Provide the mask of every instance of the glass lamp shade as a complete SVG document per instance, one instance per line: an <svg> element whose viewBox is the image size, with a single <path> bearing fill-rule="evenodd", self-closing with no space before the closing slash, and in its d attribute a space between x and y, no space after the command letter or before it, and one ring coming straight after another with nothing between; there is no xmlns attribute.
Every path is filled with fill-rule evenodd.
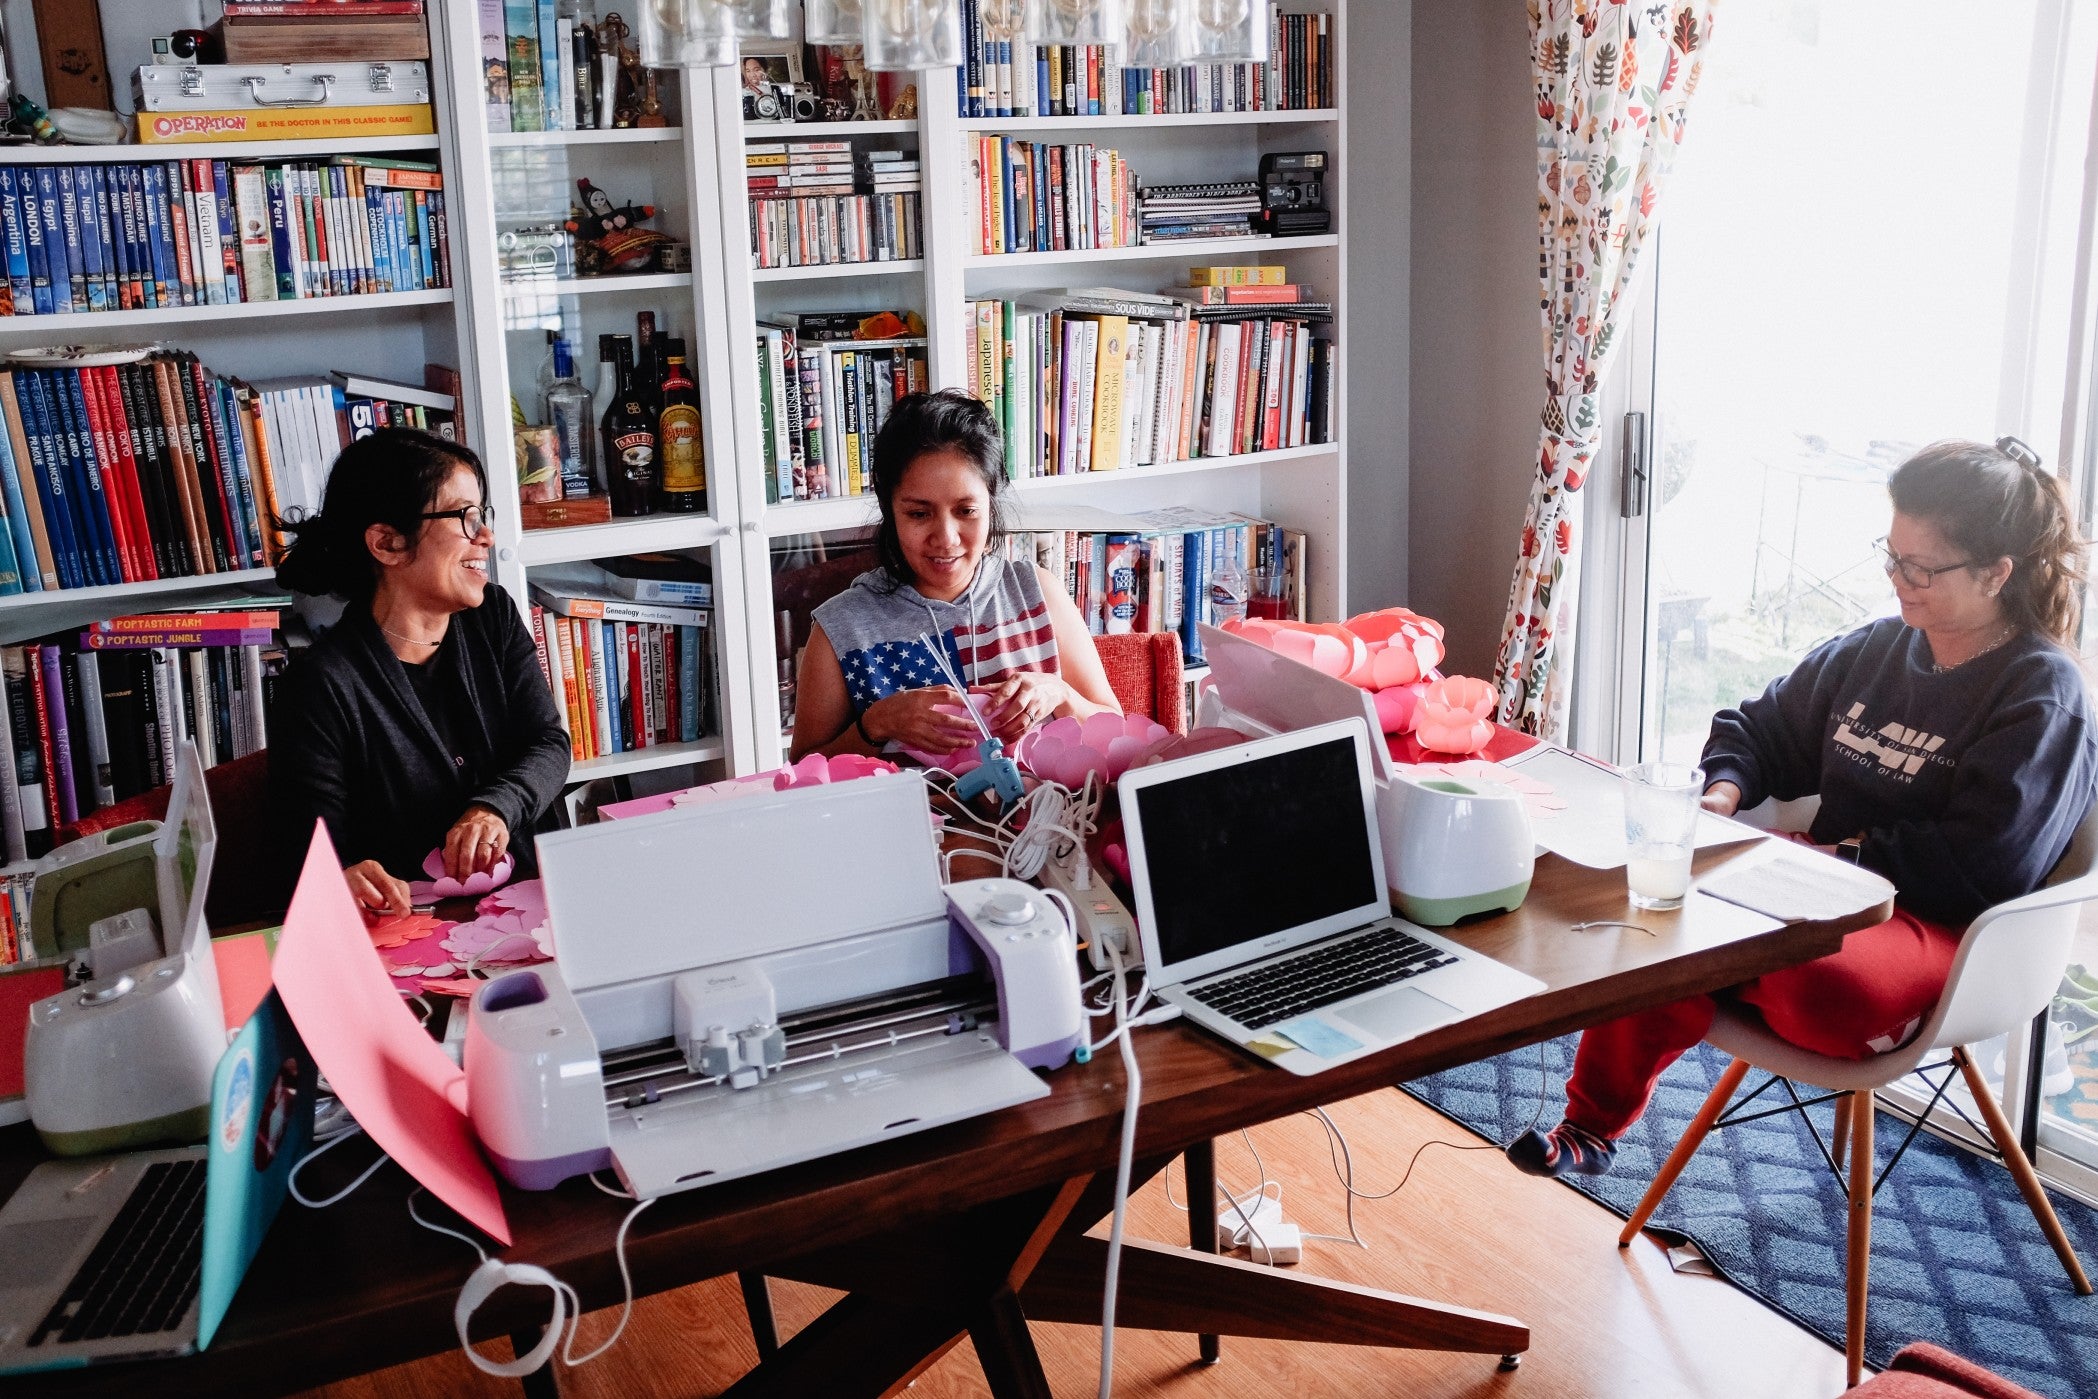
<svg viewBox="0 0 2098 1399"><path fill-rule="evenodd" d="M1123 0L1028 0L1026 30L1029 40L1041 45L1108 45L1121 43L1125 37L1123 22Z"/></svg>
<svg viewBox="0 0 2098 1399"><path fill-rule="evenodd" d="M979 0L980 17L985 34L992 40L1007 41L1020 38L1026 29L1028 0Z"/></svg>
<svg viewBox="0 0 2098 1399"><path fill-rule="evenodd" d="M1257 0L1186 0L1191 16L1195 61L1210 63L1264 63L1270 60L1268 13L1266 6Z"/></svg>
<svg viewBox="0 0 2098 1399"><path fill-rule="evenodd" d="M804 0L804 36L807 43L818 45L836 45L857 44L863 42L862 0Z"/></svg>
<svg viewBox="0 0 2098 1399"><path fill-rule="evenodd" d="M788 0L734 0L735 30L739 38L758 39L787 39L791 34Z"/></svg>
<svg viewBox="0 0 2098 1399"><path fill-rule="evenodd" d="M862 0L863 26L862 38L865 67L872 71L908 71L957 66L963 63L959 0Z"/></svg>
<svg viewBox="0 0 2098 1399"><path fill-rule="evenodd" d="M1175 68L1196 60L1195 40L1187 0L1127 0L1125 64L1139 68Z"/></svg>
<svg viewBox="0 0 2098 1399"><path fill-rule="evenodd" d="M644 0L638 5L635 29L640 63L651 68L692 68L733 66L737 62L736 5L730 0Z"/></svg>

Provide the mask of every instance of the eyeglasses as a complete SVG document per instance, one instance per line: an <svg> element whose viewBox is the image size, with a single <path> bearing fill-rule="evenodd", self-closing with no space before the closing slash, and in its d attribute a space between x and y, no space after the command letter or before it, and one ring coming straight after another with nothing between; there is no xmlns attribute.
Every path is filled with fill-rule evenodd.
<svg viewBox="0 0 2098 1399"><path fill-rule="evenodd" d="M420 518L426 520L455 519L459 521L464 538L470 542L478 538L484 529L491 528L496 517L496 510L491 504L485 503L441 511L423 512Z"/></svg>
<svg viewBox="0 0 2098 1399"><path fill-rule="evenodd" d="M1883 569L1890 577L1898 574L1905 585L1919 590L1929 588L1937 576L1974 566L1971 560L1933 567L1919 564L1893 552L1888 546L1886 538L1881 538L1875 545L1884 552Z"/></svg>

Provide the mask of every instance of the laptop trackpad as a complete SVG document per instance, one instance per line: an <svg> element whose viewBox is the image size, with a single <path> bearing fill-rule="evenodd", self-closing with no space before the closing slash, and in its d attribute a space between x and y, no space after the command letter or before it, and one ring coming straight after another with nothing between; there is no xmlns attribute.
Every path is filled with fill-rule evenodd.
<svg viewBox="0 0 2098 1399"><path fill-rule="evenodd" d="M1389 1042L1401 1041L1458 1018L1460 1013L1456 1008L1416 988L1400 987L1344 1007L1328 1010L1325 1014L1360 1028L1372 1037Z"/></svg>
<svg viewBox="0 0 2098 1399"><path fill-rule="evenodd" d="M98 1226L103 1222L97 1216L77 1216L55 1219L29 1219L0 1228L0 1274L8 1288L33 1288L58 1282L68 1275L83 1226Z"/></svg>

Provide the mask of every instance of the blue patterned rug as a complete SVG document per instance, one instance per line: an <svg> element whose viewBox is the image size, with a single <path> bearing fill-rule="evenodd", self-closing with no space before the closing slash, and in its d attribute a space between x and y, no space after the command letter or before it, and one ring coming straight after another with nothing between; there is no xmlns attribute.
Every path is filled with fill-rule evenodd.
<svg viewBox="0 0 2098 1399"><path fill-rule="evenodd" d="M2098 1297L2078 1298L2004 1167L1921 1132L1876 1197L1873 1227L1866 1357L1877 1368L1912 1339L1936 1342L2042 1394L2067 1399L2098 1394ZM1688 1233L1730 1281L1840 1347L1844 1320L1845 1199L1797 1114L1783 1114L1713 1132L1681 1176L1651 1222ZM1702 1044L1667 1071L1647 1114L1622 1141L1611 1172L1566 1182L1622 1217L1627 1217L1727 1064L1726 1055ZM1404 1090L1479 1134L1506 1143L1539 1109L1539 1050L1529 1048L1403 1085ZM2054 1204L2088 1272L2098 1267L2098 1212L2055 1193ZM1550 1087L1543 1124L1557 1122L1576 1039L1569 1037L1544 1046ZM1874 1140L1882 1165L1897 1146L1908 1123L1881 1112ZM1831 1128L1832 1105L1811 1109L1825 1141ZM1784 1101L1774 1087L1756 1106ZM1745 1089L1764 1081L1751 1070Z"/></svg>

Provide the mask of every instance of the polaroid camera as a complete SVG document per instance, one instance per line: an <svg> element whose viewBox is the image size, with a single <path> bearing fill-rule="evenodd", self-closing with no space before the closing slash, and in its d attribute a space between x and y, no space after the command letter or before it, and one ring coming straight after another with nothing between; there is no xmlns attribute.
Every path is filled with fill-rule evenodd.
<svg viewBox="0 0 2098 1399"><path fill-rule="evenodd" d="M69 856L38 876L37 910L94 911L83 944L55 919L40 926L87 971L86 979L30 1006L24 1065L28 1113L46 1147L57 1155L79 1155L203 1138L209 1126L213 1074L227 1042L223 1006L203 908L217 842L200 760L192 742L182 745L167 819L150 835L151 892L139 884L142 841L138 836Z"/></svg>
<svg viewBox="0 0 2098 1399"><path fill-rule="evenodd" d="M1263 232L1275 237L1326 234L1331 231L1332 216L1326 198L1327 152L1321 151L1264 154L1257 169L1262 208L1258 225Z"/></svg>

